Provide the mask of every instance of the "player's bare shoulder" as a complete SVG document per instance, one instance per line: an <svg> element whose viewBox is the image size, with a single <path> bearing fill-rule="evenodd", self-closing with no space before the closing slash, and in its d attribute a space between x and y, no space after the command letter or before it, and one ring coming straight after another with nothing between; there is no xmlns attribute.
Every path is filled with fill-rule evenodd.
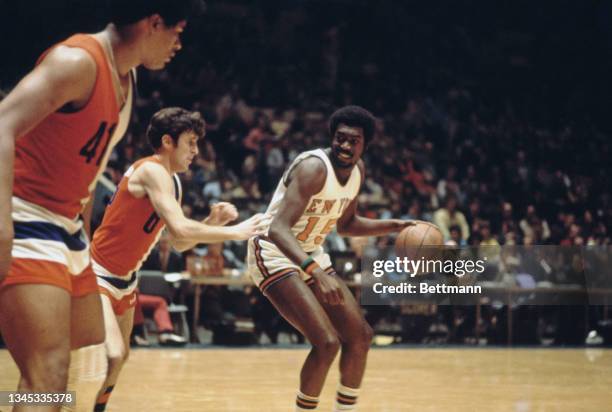
<svg viewBox="0 0 612 412"><path fill-rule="evenodd" d="M59 45L49 52L40 63L38 69L47 77L51 84L55 84L67 93L74 106L81 107L88 101L94 88L97 76L97 65L93 57L86 50L76 47L70 47L63 45Z"/></svg>
<svg viewBox="0 0 612 412"><path fill-rule="evenodd" d="M169 172L159 163L151 161L146 161L126 176L128 178L127 185L130 194L138 198L146 196L147 192L147 188L161 190L172 188L172 178Z"/></svg>
<svg viewBox="0 0 612 412"><path fill-rule="evenodd" d="M288 185L295 179L305 180L310 181L314 184L319 183L323 184L327 176L327 169L324 160L317 156L313 155L304 158L295 164L289 171L286 178L286 185Z"/></svg>
<svg viewBox="0 0 612 412"><path fill-rule="evenodd" d="M55 65L60 64L65 65L65 69L69 71L72 70L81 70L84 75L87 71L92 72L95 76L97 69L96 62L89 52L79 47L72 47L64 45L59 45L53 48L42 60L40 64L51 64Z"/></svg>

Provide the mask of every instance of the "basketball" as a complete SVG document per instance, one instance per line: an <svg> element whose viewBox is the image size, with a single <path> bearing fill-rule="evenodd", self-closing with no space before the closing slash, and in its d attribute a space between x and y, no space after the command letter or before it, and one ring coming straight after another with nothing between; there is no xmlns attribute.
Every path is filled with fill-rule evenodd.
<svg viewBox="0 0 612 412"><path fill-rule="evenodd" d="M398 235L395 242L396 255L401 258L418 259L422 258L429 259L437 255L444 243L444 238L439 228L433 223L423 221L419 221L415 225L409 226L402 230Z"/></svg>

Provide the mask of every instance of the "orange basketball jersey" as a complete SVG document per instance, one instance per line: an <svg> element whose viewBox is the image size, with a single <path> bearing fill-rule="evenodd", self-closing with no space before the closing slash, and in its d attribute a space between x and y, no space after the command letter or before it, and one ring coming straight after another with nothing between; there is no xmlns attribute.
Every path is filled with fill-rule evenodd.
<svg viewBox="0 0 612 412"><path fill-rule="evenodd" d="M97 76L91 97L86 105L78 111L71 113L56 112L51 114L33 129L16 141L14 172L14 196L43 207L50 211L71 219L76 218L93 190L98 173L105 165L106 153L110 148L110 141L118 122L119 109L116 98L110 67L104 50L100 43L89 35L77 34L58 44L83 49L93 57L97 66ZM39 58L40 62L51 49Z"/></svg>
<svg viewBox="0 0 612 412"><path fill-rule="evenodd" d="M140 267L161 235L161 230L165 227L165 223L156 213L148 197L136 198L128 191L128 181L131 175L145 162L161 163L156 157L152 156L136 161L124 175L110 203L107 207L101 224L94 234L91 246L91 253L93 260L107 271L116 276L125 277ZM178 175L173 176L176 200L180 200L181 194L181 187Z"/></svg>

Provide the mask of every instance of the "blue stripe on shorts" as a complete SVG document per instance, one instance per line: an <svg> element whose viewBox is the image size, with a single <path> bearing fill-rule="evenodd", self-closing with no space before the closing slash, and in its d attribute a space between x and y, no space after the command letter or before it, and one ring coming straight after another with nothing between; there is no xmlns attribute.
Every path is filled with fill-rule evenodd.
<svg viewBox="0 0 612 412"><path fill-rule="evenodd" d="M50 240L64 243L70 251L82 251L86 249L87 245L81 238L81 230L71 235L65 229L48 222L33 222L14 222L15 239L29 239Z"/></svg>

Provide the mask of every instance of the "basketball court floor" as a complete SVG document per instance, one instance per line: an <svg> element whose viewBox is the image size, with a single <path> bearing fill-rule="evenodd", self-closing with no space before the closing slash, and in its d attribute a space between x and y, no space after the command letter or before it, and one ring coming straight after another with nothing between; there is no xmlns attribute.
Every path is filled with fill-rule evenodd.
<svg viewBox="0 0 612 412"><path fill-rule="evenodd" d="M514 412L547 411L612 411L612 350L596 349L474 349L385 348L371 350L359 411L365 412L434 411L510 411ZM306 349L272 349L142 349L133 351L107 408L109 412L129 411L134 412L146 411L291 412L298 381L298 371L306 354ZM0 353L0 390L14 390L18 373L7 351L3 349ZM336 365L328 377L318 411L331 411L338 375ZM9 407L0 406L0 411L7 412Z"/></svg>

